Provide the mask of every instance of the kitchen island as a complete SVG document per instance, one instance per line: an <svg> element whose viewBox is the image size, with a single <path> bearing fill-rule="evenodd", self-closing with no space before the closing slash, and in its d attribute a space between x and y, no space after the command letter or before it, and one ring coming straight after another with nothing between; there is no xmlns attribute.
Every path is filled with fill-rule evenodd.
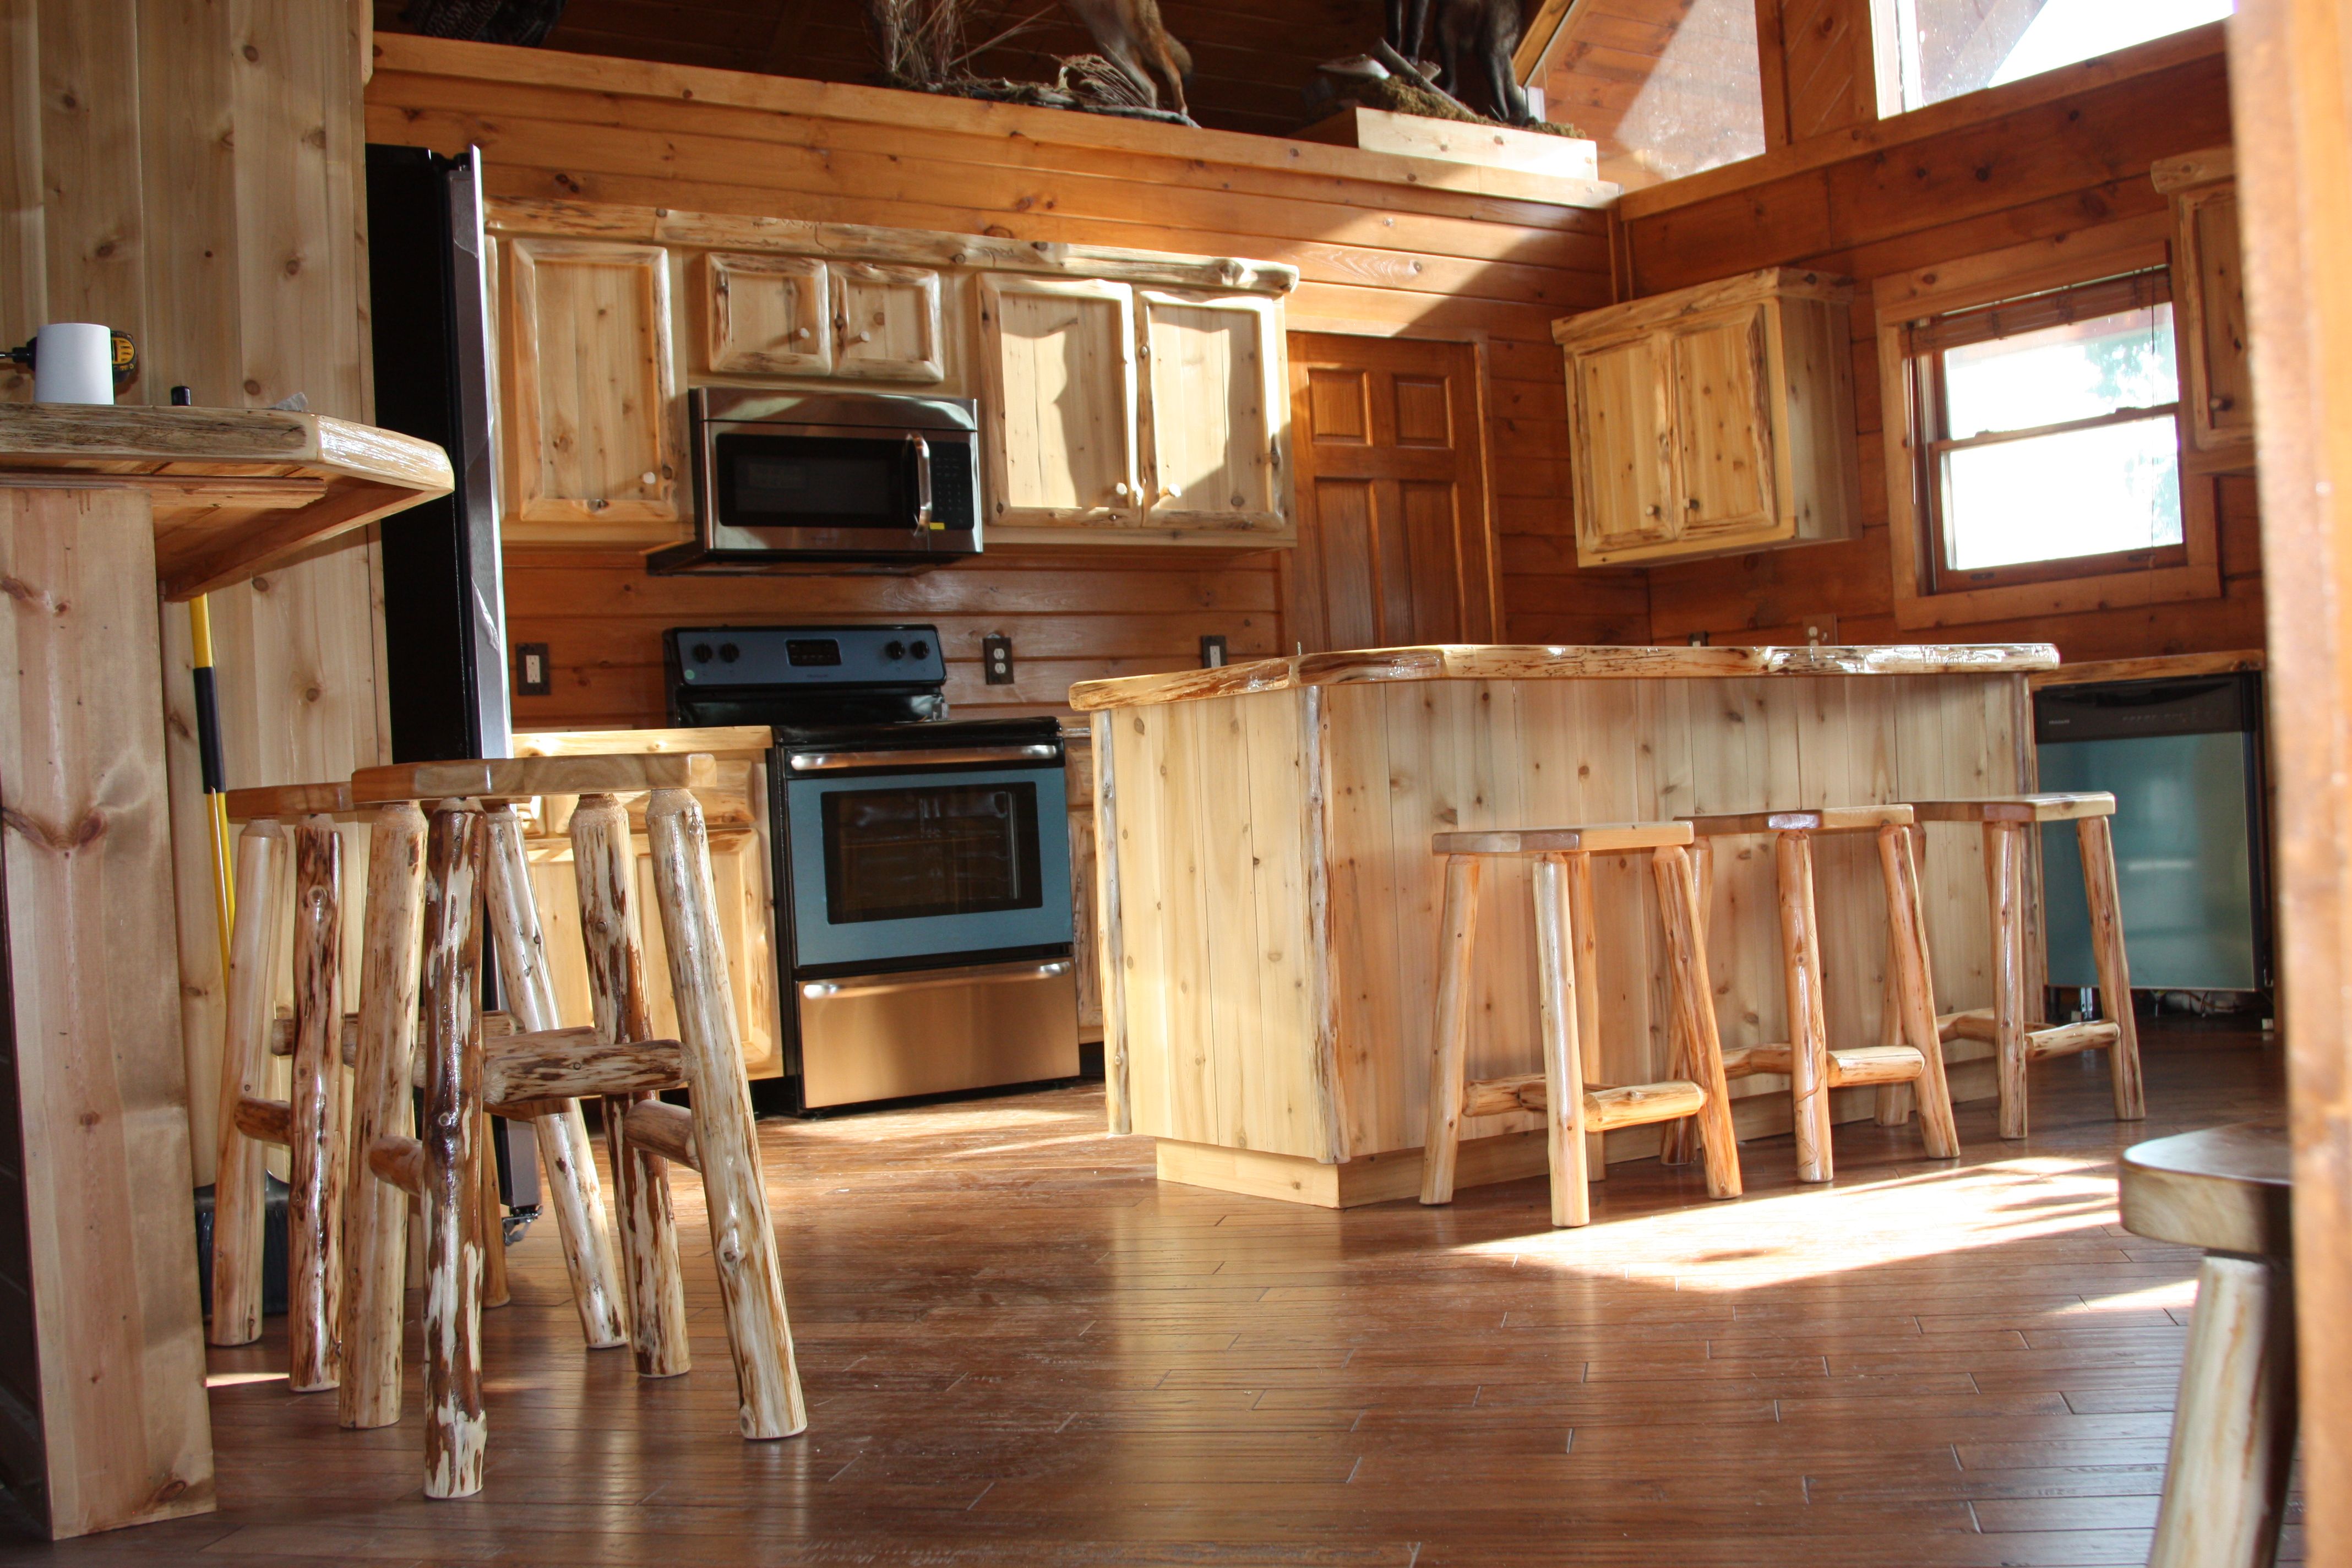
<svg viewBox="0 0 2352 1568"><path fill-rule="evenodd" d="M1077 685L1071 703L1093 714L1106 1058L1112 1130L1158 1138L1160 1178L1334 1207L1400 1198L1417 1191L1437 966L1441 861L1429 851L1433 832L2018 793L2034 781L2027 675L2058 664L2049 645L1792 648L1435 647L1326 653ZM1595 858L1600 1027L1582 1043L1589 1082L1644 1082L1669 1077L1663 963L1647 858ZM1786 1040L1769 841L1721 844L1708 910L1708 954L1725 1047ZM1881 1044L1885 920L1872 844L1856 835L1816 844L1831 1046ZM1540 1071L1526 867L1511 863L1486 879L1468 1069L1475 1079ZM1928 832L1923 878L1939 1015L1988 1005L1991 996L1982 857L1974 834ZM1465 1120L1459 1184L1517 1179L1546 1168L1541 1117L1525 1110ZM1733 1085L1743 1138L1788 1128L1787 1079L1760 1074ZM1989 1046L1950 1045L1956 1099L1990 1096ZM1608 1160L1654 1153L1655 1126L1608 1132ZM1849 1121L1874 1111L1864 1090L1840 1090L1832 1115Z"/></svg>

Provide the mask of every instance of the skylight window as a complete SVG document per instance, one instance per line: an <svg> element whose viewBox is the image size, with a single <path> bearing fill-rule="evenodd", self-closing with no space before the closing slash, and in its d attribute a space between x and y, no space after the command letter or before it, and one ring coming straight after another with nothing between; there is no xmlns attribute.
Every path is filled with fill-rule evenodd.
<svg viewBox="0 0 2352 1568"><path fill-rule="evenodd" d="M1903 108L1914 109L1984 88L2004 84L2221 19L2233 14L2233 0L1894 0Z"/></svg>

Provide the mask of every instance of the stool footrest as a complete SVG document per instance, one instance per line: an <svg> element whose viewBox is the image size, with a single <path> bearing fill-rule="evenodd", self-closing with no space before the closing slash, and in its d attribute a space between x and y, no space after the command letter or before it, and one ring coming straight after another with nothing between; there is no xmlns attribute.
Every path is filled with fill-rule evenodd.
<svg viewBox="0 0 2352 1568"><path fill-rule="evenodd" d="M294 1054L294 1026L290 1015L279 1014L272 1022L268 1041L270 1055L289 1058ZM512 1013L495 1009L478 1015L485 1040L497 1039L518 1032ZM346 1068L357 1066L358 1014L347 1012L343 1016L340 1037L341 1057ZM425 1024L420 1016L417 1025L417 1037L422 1039ZM421 1075L416 1081L421 1088Z"/></svg>
<svg viewBox="0 0 2352 1568"><path fill-rule="evenodd" d="M1704 1102L1704 1090L1688 1080L1667 1080L1648 1084L1592 1088L1582 1096L1588 1132L1679 1118L1697 1113ZM1521 1111L1545 1111L1549 1106L1548 1088L1542 1073L1469 1082L1465 1086L1464 1116L1486 1116Z"/></svg>
<svg viewBox="0 0 2352 1568"><path fill-rule="evenodd" d="M1939 1041L1967 1039L1995 1044L1999 1037L1991 1008L1979 1008L1937 1016L1937 1026Z"/></svg>
<svg viewBox="0 0 2352 1568"><path fill-rule="evenodd" d="M2028 1058L2037 1059L2071 1054L2088 1049L2114 1047L2121 1040L2120 1024L2104 1019L2056 1026L2031 1031L2025 1036Z"/></svg>
<svg viewBox="0 0 2352 1568"><path fill-rule="evenodd" d="M287 1101L242 1096L234 1108L233 1118L239 1131L258 1142L283 1146L291 1146L291 1105Z"/></svg>
<svg viewBox="0 0 2352 1568"><path fill-rule="evenodd" d="M606 1095L623 1095L679 1087L685 1083L680 1042L670 1039L607 1043L592 1025L513 1035L490 1045L485 1053L483 1093L488 1103L502 1104L538 1100L568 1100Z"/></svg>
<svg viewBox="0 0 2352 1568"><path fill-rule="evenodd" d="M1781 1042L1724 1048L1722 1055L1726 1078L1739 1078L1763 1073L1789 1074L1792 1069L1792 1047L1789 1043Z"/></svg>
<svg viewBox="0 0 2352 1568"><path fill-rule="evenodd" d="M658 1100L644 1100L631 1106L623 1119L624 1142L698 1171L702 1168L695 1141L692 1113L688 1109Z"/></svg>
<svg viewBox="0 0 2352 1568"><path fill-rule="evenodd" d="M367 1168L380 1180L412 1195L421 1195L423 1188L423 1145L419 1140L404 1136L386 1136L374 1140L365 1152Z"/></svg>
<svg viewBox="0 0 2352 1568"><path fill-rule="evenodd" d="M1894 1084L1916 1081L1925 1072L1926 1061L1920 1050L1906 1045L1888 1045L1831 1050L1828 1079L1832 1088Z"/></svg>

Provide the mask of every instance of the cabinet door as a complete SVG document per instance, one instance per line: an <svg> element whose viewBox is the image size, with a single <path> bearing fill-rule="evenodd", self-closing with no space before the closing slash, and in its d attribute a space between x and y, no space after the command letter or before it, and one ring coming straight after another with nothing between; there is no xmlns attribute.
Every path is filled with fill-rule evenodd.
<svg viewBox="0 0 2352 1568"><path fill-rule="evenodd" d="M1665 505L1670 489L1667 445L1670 422L1667 368L1660 338L1645 335L1575 352L1569 363L1570 393L1573 414L1579 506L1576 525L1580 552L1591 553L1672 541L1676 521Z"/></svg>
<svg viewBox="0 0 2352 1568"><path fill-rule="evenodd" d="M2247 314L2239 237L2237 195L2233 181L2186 193L2176 198L2174 303L2192 447L2204 452L2250 444L2254 431Z"/></svg>
<svg viewBox="0 0 2352 1568"><path fill-rule="evenodd" d="M711 254L703 258L704 292L708 323L708 364L714 373L824 375L833 370L834 344L824 264L819 259L790 257Z"/></svg>
<svg viewBox="0 0 2352 1568"><path fill-rule="evenodd" d="M1144 289L1138 294L1138 352L1144 364L1141 428L1146 525L1192 530L1287 535L1287 416L1282 310L1278 301L1256 296L1223 296Z"/></svg>
<svg viewBox="0 0 2352 1568"><path fill-rule="evenodd" d="M661 542L676 536L685 518L670 337L668 257L663 247L597 241L520 238L507 243L509 395L506 421L512 501L507 519L508 538L551 542Z"/></svg>
<svg viewBox="0 0 2352 1568"><path fill-rule="evenodd" d="M1139 521L1133 293L1127 285L985 274L979 279L985 460L992 525L1130 526Z"/></svg>
<svg viewBox="0 0 2352 1568"><path fill-rule="evenodd" d="M940 274L929 269L840 261L830 265L835 352L835 374L845 378L937 382L945 376L941 347Z"/></svg>
<svg viewBox="0 0 2352 1568"><path fill-rule="evenodd" d="M1670 367L1675 394L1674 472L1676 483L1670 509L1680 512L1675 537L1690 542L1744 532L1769 533L1776 523L1772 465L1773 437L1767 337L1769 305L1759 303L1726 317L1678 328L1670 338Z"/></svg>

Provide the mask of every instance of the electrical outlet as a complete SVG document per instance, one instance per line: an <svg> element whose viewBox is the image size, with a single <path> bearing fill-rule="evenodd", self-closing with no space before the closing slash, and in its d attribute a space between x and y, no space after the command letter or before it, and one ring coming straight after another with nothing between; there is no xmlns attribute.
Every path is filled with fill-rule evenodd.
<svg viewBox="0 0 2352 1568"><path fill-rule="evenodd" d="M1201 668L1223 668L1228 662L1227 638L1222 635L1204 635L1199 638Z"/></svg>
<svg viewBox="0 0 2352 1568"><path fill-rule="evenodd" d="M1807 645L1814 647L1825 647L1837 646L1839 641L1838 622L1835 614L1821 613L1802 616L1801 623Z"/></svg>
<svg viewBox="0 0 2352 1568"><path fill-rule="evenodd" d="M1709 646L1710 634L1703 630L1688 633L1686 640L1688 646L1696 647Z"/></svg>
<svg viewBox="0 0 2352 1568"><path fill-rule="evenodd" d="M551 672L548 643L518 643L514 649L514 691L517 696L547 696L551 694Z"/></svg>
<svg viewBox="0 0 2352 1568"><path fill-rule="evenodd" d="M982 644L985 684L992 686L1013 685L1015 681L1012 644L1009 636L1000 634L983 637Z"/></svg>

